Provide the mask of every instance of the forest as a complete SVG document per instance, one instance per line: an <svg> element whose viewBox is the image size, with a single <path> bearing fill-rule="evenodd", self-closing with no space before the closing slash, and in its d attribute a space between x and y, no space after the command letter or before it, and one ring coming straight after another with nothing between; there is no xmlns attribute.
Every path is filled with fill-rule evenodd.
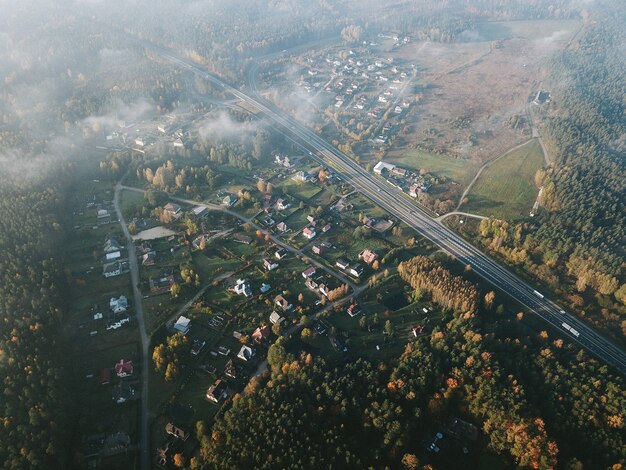
<svg viewBox="0 0 626 470"><path fill-rule="evenodd" d="M271 346L268 358L271 371L267 376L253 380L242 394L234 397L232 406L209 431L204 423L199 422L197 428L202 457L192 462L192 468L207 464L209 468L345 468L420 468L428 463L440 468L457 468L462 458L470 469L488 455L497 456L498 468L517 465L533 468L603 468L625 462L623 380L572 345L544 331L533 331L522 322L523 314L512 316L482 307L474 313L453 312L444 305L448 313L445 322L427 336L407 344L403 354L389 363L377 363L362 359L349 363L321 359L306 353L288 352L289 348L280 340ZM448 456L435 457L424 451L424 440L457 418L476 424L480 438L471 444L459 438L447 448ZM459 454L461 445L472 446L468 456ZM452 275L440 284L454 286L455 280ZM424 260L410 261L411 266L425 265Z"/></svg>
<svg viewBox="0 0 626 470"><path fill-rule="evenodd" d="M0 212L3 216L0 226L0 277L3 281L0 287L0 373L2 379L2 398L0 402L0 460L5 470L61 468L67 460L65 444L68 430L69 401L65 366L62 360L62 345L58 339L63 317L63 291L65 280L63 272L63 260L59 258L59 246L64 237L64 230L59 215L64 200L62 190L56 185L16 186L3 178L0 193Z"/></svg>

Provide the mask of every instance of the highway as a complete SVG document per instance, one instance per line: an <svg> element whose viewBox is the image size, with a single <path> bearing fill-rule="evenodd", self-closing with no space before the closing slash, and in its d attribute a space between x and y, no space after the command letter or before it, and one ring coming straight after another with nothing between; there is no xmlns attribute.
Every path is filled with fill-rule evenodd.
<svg viewBox="0 0 626 470"><path fill-rule="evenodd" d="M258 95L254 81L250 83L253 96L243 93L191 61L149 43L144 43L145 47L149 48L166 59L203 77L225 93L232 95L252 106L276 125L275 129L281 132L318 161L332 168L344 180L365 196L466 265L470 265L475 273L498 289L505 293L537 315L560 332L601 360L617 369L621 374L626 374L626 353L574 316L564 311L520 278L434 219L414 203L407 195L370 173L316 134L310 129ZM563 323L569 325L569 329L563 327Z"/></svg>

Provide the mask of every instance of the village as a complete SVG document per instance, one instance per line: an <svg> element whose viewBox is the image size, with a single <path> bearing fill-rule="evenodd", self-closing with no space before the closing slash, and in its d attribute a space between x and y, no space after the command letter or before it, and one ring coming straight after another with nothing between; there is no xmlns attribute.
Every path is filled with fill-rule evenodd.
<svg viewBox="0 0 626 470"><path fill-rule="evenodd" d="M197 420L210 421L215 414L225 411L234 395L243 391L251 376L263 374L267 367L266 357L269 346L282 336L293 347L340 359L398 353L406 342L428 332L430 323L440 315L430 303L412 301L394 272L399 261L434 250L430 244L403 234L404 226L357 193L330 170L306 156L276 153L270 166L247 175L234 176L199 200L162 194L156 202L149 184L131 177L119 189L121 215L115 212L110 184L105 181L89 182L97 191L83 189L83 208L74 213L79 242L70 249L77 262L75 278L85 285L77 292L75 324L80 332L79 348L89 352L77 366L77 374L87 381L91 405L84 423L83 443L85 458L92 461L123 459L134 447L138 431L136 425L143 380L149 380L149 407L158 416L150 428L154 462L164 468L171 467L177 454L189 459L198 448L192 428ZM150 337L149 371L141 367L134 296L128 278L134 262L139 270L139 289L147 333ZM119 225L120 215L127 221L132 240L132 251ZM106 409L106 421L92 415ZM93 266L94 258L99 260L101 268Z"/></svg>

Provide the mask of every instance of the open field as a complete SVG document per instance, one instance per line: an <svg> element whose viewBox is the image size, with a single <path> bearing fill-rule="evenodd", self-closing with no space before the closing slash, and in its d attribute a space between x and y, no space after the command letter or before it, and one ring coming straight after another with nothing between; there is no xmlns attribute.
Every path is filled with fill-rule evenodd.
<svg viewBox="0 0 626 470"><path fill-rule="evenodd" d="M384 161L396 164L402 167L412 169L417 171L424 169L433 174L440 177L443 176L457 182L464 188L470 182L478 169L477 163L469 159L457 158L431 153L413 149L410 149L400 154L392 154Z"/></svg>
<svg viewBox="0 0 626 470"><path fill-rule="evenodd" d="M469 202L461 206L461 210L468 212L509 220L513 220L527 215L531 209L538 191L534 183L534 175L544 162L543 154L538 140L533 140L508 154L485 169L468 194Z"/></svg>

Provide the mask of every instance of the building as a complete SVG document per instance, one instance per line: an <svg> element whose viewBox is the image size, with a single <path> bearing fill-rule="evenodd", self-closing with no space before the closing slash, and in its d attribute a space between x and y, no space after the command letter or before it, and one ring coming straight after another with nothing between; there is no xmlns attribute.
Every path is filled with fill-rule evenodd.
<svg viewBox="0 0 626 470"><path fill-rule="evenodd" d="M285 249L281 247L277 249L277 250L274 254L276 258L280 260L286 257L288 253L289 252Z"/></svg>
<svg viewBox="0 0 626 470"><path fill-rule="evenodd" d="M126 359L121 359L117 364L116 362L114 369L117 376L121 378L130 377L133 373L133 364L132 360Z"/></svg>
<svg viewBox="0 0 626 470"><path fill-rule="evenodd" d="M125 295L124 297L123 295L118 298L111 297L110 302L110 310L115 313L122 313L127 311L128 307L128 300Z"/></svg>
<svg viewBox="0 0 626 470"><path fill-rule="evenodd" d="M359 263L356 264L350 268L350 274L356 277L360 277L364 272L364 270L363 266Z"/></svg>
<svg viewBox="0 0 626 470"><path fill-rule="evenodd" d="M276 262L268 258L265 258L263 261L263 265L265 270L269 271L273 270L279 267L279 264Z"/></svg>
<svg viewBox="0 0 626 470"><path fill-rule="evenodd" d="M285 210L289 208L291 204L285 199L283 198L279 198L276 203L276 208L279 210Z"/></svg>
<svg viewBox="0 0 626 470"><path fill-rule="evenodd" d="M331 224L326 224L322 229L322 233L326 233L327 232L332 228Z"/></svg>
<svg viewBox="0 0 626 470"><path fill-rule="evenodd" d="M299 171L297 171L293 178L295 180L300 182L304 182L308 181L308 174L301 170Z"/></svg>
<svg viewBox="0 0 626 470"><path fill-rule="evenodd" d="M270 327L266 325L266 326L261 327L257 327L255 331L252 333L251 338L256 344L262 344L267 341L270 336L271 332L271 331Z"/></svg>
<svg viewBox="0 0 626 470"><path fill-rule="evenodd" d="M206 344L206 340L194 339L192 343L192 347L191 348L190 353L195 356L199 355L204 348Z"/></svg>
<svg viewBox="0 0 626 470"><path fill-rule="evenodd" d="M237 199L236 197L229 195L228 195L224 197L221 203L222 205L227 207L231 207L236 203Z"/></svg>
<svg viewBox="0 0 626 470"><path fill-rule="evenodd" d="M233 241L247 245L250 245L252 241L252 238L244 234L239 233L235 233L232 237Z"/></svg>
<svg viewBox="0 0 626 470"><path fill-rule="evenodd" d="M170 274L171 275L164 275L161 277L149 278L149 288L151 293L161 293L169 291L172 285L175 283L174 276Z"/></svg>
<svg viewBox="0 0 626 470"><path fill-rule="evenodd" d="M113 252L120 251L122 247L118 241L117 238L111 235L108 235L105 237L105 241L103 245L103 250L105 254L111 253Z"/></svg>
<svg viewBox="0 0 626 470"><path fill-rule="evenodd" d="M286 223L284 222L280 222L276 225L276 229L280 232L285 233L289 231L289 229Z"/></svg>
<svg viewBox="0 0 626 470"><path fill-rule="evenodd" d="M359 259L360 259L365 263L369 265L371 265L374 261L378 260L379 256L376 253L369 249L364 249L359 255Z"/></svg>
<svg viewBox="0 0 626 470"><path fill-rule="evenodd" d="M264 283L263 283L260 288L260 292L264 294L268 292L271 288L271 285Z"/></svg>
<svg viewBox="0 0 626 470"><path fill-rule="evenodd" d="M358 315L361 311L360 307L357 303L353 303L348 307L347 312L350 317L354 317Z"/></svg>
<svg viewBox="0 0 626 470"><path fill-rule="evenodd" d="M120 263L121 262L116 261L114 262L103 265L103 275L107 278L117 276L122 274L122 267Z"/></svg>
<svg viewBox="0 0 626 470"><path fill-rule="evenodd" d="M305 227L302 233L304 237L310 240L314 238L316 235L315 229L312 227Z"/></svg>
<svg viewBox="0 0 626 470"><path fill-rule="evenodd" d="M142 255L142 265L145 266L151 266L155 264L157 256L155 251L149 251L149 252Z"/></svg>
<svg viewBox="0 0 626 470"><path fill-rule="evenodd" d="M255 357L256 353L255 349L251 347L243 344L240 350L237 355L238 356L236 357L245 362L247 362L251 360Z"/></svg>
<svg viewBox="0 0 626 470"><path fill-rule="evenodd" d="M194 215L197 217L203 218L208 216L208 210L206 206L198 206L192 209L193 216Z"/></svg>
<svg viewBox="0 0 626 470"><path fill-rule="evenodd" d="M165 429L166 433L174 437L183 441L187 440L190 434L190 433L175 425L171 422L168 422L165 427Z"/></svg>
<svg viewBox="0 0 626 470"><path fill-rule="evenodd" d="M316 217L312 215L308 215L307 218L307 220L312 227L313 225L313 227L317 225L317 219Z"/></svg>
<svg viewBox="0 0 626 470"><path fill-rule="evenodd" d="M291 309L292 308L292 304L291 304L281 295L277 295L274 300L275 305L279 306L283 311L287 311Z"/></svg>
<svg viewBox="0 0 626 470"><path fill-rule="evenodd" d="M247 298L252 296L252 291L250 285L247 280L242 279L238 279L233 289L234 292L240 295L244 295Z"/></svg>
<svg viewBox="0 0 626 470"><path fill-rule="evenodd" d="M282 317L275 311L273 311L270 315L269 320L271 324L279 324L286 320Z"/></svg>
<svg viewBox="0 0 626 470"><path fill-rule="evenodd" d="M323 255L325 252L326 251L324 245L320 245L316 244L312 246L311 250L314 254L319 255Z"/></svg>
<svg viewBox="0 0 626 470"><path fill-rule="evenodd" d="M191 324L191 320L190 319L186 317L181 315L177 320L175 324L174 325L174 330L175 330L184 334L182 335L185 335L189 332Z"/></svg>
<svg viewBox="0 0 626 470"><path fill-rule="evenodd" d="M207 391L206 395L207 399L217 404L218 403L227 396L227 383L219 378L211 385Z"/></svg>
<svg viewBox="0 0 626 470"><path fill-rule="evenodd" d="M383 171L384 170L388 172L389 172L393 171L396 167L395 165L387 163L381 161L377 163L373 169L374 173L381 175Z"/></svg>
<svg viewBox="0 0 626 470"><path fill-rule="evenodd" d="M171 216L176 218L182 215L182 210L180 205L171 202L166 204L163 208L165 212L169 213Z"/></svg>
<svg viewBox="0 0 626 470"><path fill-rule="evenodd" d="M121 252L119 251L114 251L116 252L111 252L106 254L105 257L106 262L109 262L117 260L121 258Z"/></svg>
<svg viewBox="0 0 626 470"><path fill-rule="evenodd" d="M342 257L336 260L336 266L343 270L344 270L348 268L350 263L348 262L350 261L345 258Z"/></svg>
<svg viewBox="0 0 626 470"><path fill-rule="evenodd" d="M302 276L306 279L306 278L310 278L312 276L316 273L316 268L312 266L302 272Z"/></svg>

